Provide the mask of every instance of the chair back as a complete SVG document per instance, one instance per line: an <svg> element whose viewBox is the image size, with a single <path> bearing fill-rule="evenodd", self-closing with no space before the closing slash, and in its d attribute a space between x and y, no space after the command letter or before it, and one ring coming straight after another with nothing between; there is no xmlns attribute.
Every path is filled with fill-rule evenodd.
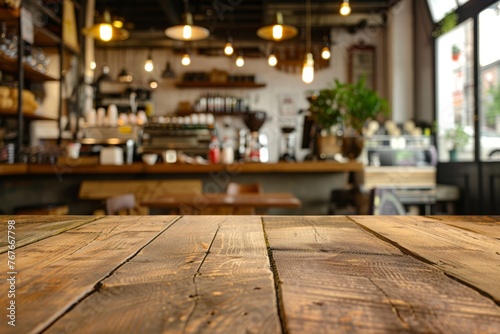
<svg viewBox="0 0 500 334"><path fill-rule="evenodd" d="M263 191L262 187L260 183L242 184L243 183L230 182L227 187L226 194L231 195L243 194L254 193L263 193Z"/></svg>
<svg viewBox="0 0 500 334"><path fill-rule="evenodd" d="M135 208L136 203L134 194L123 194L125 195L120 195L108 198L105 203L106 211L106 215L114 215L123 213L126 214L130 214L131 210Z"/></svg>
<svg viewBox="0 0 500 334"><path fill-rule="evenodd" d="M370 212L374 215L405 215L406 211L404 207L397 197L392 189L384 188L373 188L371 194L371 208Z"/></svg>

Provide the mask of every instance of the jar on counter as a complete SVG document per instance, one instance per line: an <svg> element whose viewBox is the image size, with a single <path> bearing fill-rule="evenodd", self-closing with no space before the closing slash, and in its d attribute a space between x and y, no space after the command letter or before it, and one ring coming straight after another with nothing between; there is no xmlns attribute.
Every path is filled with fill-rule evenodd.
<svg viewBox="0 0 500 334"><path fill-rule="evenodd" d="M225 137L222 144L222 149L221 162L224 164L230 164L234 163L234 149L232 144L229 138Z"/></svg>

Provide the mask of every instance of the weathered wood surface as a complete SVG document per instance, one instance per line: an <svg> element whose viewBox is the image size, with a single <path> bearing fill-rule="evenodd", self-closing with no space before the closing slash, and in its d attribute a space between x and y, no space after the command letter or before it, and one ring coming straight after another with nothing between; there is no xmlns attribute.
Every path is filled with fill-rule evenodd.
<svg viewBox="0 0 500 334"><path fill-rule="evenodd" d="M500 272L500 240L474 232L471 228L467 230L442 223L437 219L427 217L409 216L378 217L372 216L352 216L353 221L417 257L424 259L449 275L464 282L489 295L498 303L500 302L500 286L499 282ZM471 218L472 223L477 219Z"/></svg>
<svg viewBox="0 0 500 334"><path fill-rule="evenodd" d="M81 216L14 216L8 217L6 216L0 226L0 254L5 252L8 250L7 233L7 221L11 219L15 221L15 226L16 246L18 248L38 241L66 231L99 219L101 217Z"/></svg>
<svg viewBox="0 0 500 334"><path fill-rule="evenodd" d="M481 293L490 284L488 294L494 297L498 284L492 282L492 276L500 277L500 261L492 262L499 241L493 236L500 227L497 217L396 217L206 216L13 217L3 215L0 226L0 242L5 240L7 219L15 219L19 240L31 240L17 251L16 268L18 272L16 284L17 327L9 327L6 320L0 321L0 333L288 333L500 333L500 309L498 300ZM8 305L7 292L0 295L0 305ZM7 273L7 260L1 260L0 271ZM0 291L7 291L6 280L1 280ZM484 227L494 232L488 236ZM452 225L468 224L470 228Z"/></svg>
<svg viewBox="0 0 500 334"><path fill-rule="evenodd" d="M442 223L452 226L460 228L464 230L470 231L481 234L488 237L492 237L500 240L500 220L493 217L487 216L478 217L470 216L429 216L429 218L435 219Z"/></svg>
<svg viewBox="0 0 500 334"><path fill-rule="evenodd" d="M16 295L17 315L17 324L15 328L6 325L6 320L0 323L0 333L36 333L41 331L66 312L88 294L95 290L97 284L129 259L175 221L175 217L110 217L101 219L26 246L17 251L16 267L18 272L18 278ZM1 293L0 298L0 305L8 305L7 293ZM0 262L0 272L7 273L7 260Z"/></svg>
<svg viewBox="0 0 500 334"><path fill-rule="evenodd" d="M280 283L282 300L287 329L291 333L497 333L500 329L500 308L490 299L460 283L448 278L439 270L435 269L366 232L347 218L333 217L264 217L265 229Z"/></svg>
<svg viewBox="0 0 500 334"><path fill-rule="evenodd" d="M128 332L159 333L280 333L280 323L276 306L273 277L268 258L260 217L221 217L191 216L183 218L143 249L140 253L102 282L101 288L50 327L47 333L59 333L68 328L77 328L83 332L121 333Z"/></svg>

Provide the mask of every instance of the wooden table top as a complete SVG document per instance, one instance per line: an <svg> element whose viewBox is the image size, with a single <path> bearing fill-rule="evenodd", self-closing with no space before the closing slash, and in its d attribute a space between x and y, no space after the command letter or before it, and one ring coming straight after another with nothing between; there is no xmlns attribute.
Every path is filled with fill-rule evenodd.
<svg viewBox="0 0 500 334"><path fill-rule="evenodd" d="M319 217L287 216L0 216L1 288L0 333L342 333L500 333L500 217L323 216ZM8 239L8 225L15 234ZM15 327L7 325L15 315ZM7 310L14 300L15 310ZM9 240L14 253L8 253Z"/></svg>
<svg viewBox="0 0 500 334"><path fill-rule="evenodd" d="M242 207L248 207L271 208L279 207L286 208L297 208L301 206L301 201L290 193L269 193L228 195L224 193L183 194L172 193L163 195L157 198L150 198L142 200L140 204L147 207L154 208L175 208L181 205L192 206L196 208L203 207L235 206Z"/></svg>

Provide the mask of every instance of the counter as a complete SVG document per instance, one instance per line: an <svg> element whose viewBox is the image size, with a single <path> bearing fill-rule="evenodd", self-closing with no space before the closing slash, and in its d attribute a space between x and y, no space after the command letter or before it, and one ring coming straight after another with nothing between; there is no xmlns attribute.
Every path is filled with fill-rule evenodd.
<svg viewBox="0 0 500 334"><path fill-rule="evenodd" d="M134 163L130 165L122 165L118 166L110 165L81 165L77 162L73 163L51 165L47 164L30 164L0 165L0 175L25 174L54 174L62 171L66 174L70 173L75 174L180 174L191 174L217 172L242 173L325 173L348 172L361 172L363 169L363 164L356 162L341 163L333 162L307 162L285 163L246 163L226 165L222 164L193 165L187 164L158 164L151 166L141 163Z"/></svg>
<svg viewBox="0 0 500 334"><path fill-rule="evenodd" d="M4 280L0 303L3 313L0 328L1 333L57 333L78 331L84 333L335 333L375 332L382 333L500 333L500 266L500 221L499 217L333 216L316 217L224 216L0 216L0 250L5 261L0 261L0 271L9 275L9 285L16 297L7 295L9 288ZM15 233L15 247L11 269L7 267L7 226ZM16 328L7 324L14 320Z"/></svg>

